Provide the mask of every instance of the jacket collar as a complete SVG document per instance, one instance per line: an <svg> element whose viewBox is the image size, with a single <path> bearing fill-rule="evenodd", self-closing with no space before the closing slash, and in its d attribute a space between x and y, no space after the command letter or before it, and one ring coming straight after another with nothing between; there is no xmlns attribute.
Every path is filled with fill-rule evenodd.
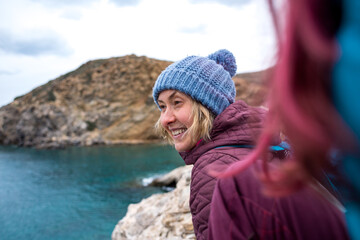
<svg viewBox="0 0 360 240"><path fill-rule="evenodd" d="M181 152L179 153L187 165L191 164L195 164L196 160L203 154L208 151L219 146L241 144L256 144L256 139L262 131L266 110L262 108L250 107L244 101L239 100L229 106L220 114L214 119L213 128L210 134L211 140L209 141L202 141L195 146L194 148L187 152Z"/></svg>

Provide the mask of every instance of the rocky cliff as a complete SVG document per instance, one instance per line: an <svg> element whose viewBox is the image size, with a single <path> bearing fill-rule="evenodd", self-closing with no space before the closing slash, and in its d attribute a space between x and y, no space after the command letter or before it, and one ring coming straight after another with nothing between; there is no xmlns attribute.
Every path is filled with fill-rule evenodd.
<svg viewBox="0 0 360 240"><path fill-rule="evenodd" d="M128 56L97 60L88 62L71 72L57 78L35 89L23 96L17 97L12 103L0 108L0 144L5 145L11 144L41 148L62 147L73 145L114 144L121 143L135 143L155 141L159 140L154 131L153 126L159 116L159 112L156 108L151 95L153 85L157 77L171 62L157 60L141 56L130 55ZM235 75L234 79L237 89L238 99L243 99L251 105L259 105L263 103L266 90L261 81L266 72L258 72Z"/></svg>
<svg viewBox="0 0 360 240"><path fill-rule="evenodd" d="M58 147L72 145L111 144L125 142L151 141L157 138L153 130L153 126L158 116L159 112L153 103L151 93L154 81L160 73L171 62L169 62L131 55L123 57L91 61L81 66L75 71L68 73L37 88L25 95L17 98L10 104L0 109L0 144L14 144L22 146L49 147Z"/></svg>
<svg viewBox="0 0 360 240"><path fill-rule="evenodd" d="M160 194L155 194L143 200L139 203L129 205L127 213L125 217L119 221L112 233L112 240L165 240L196 239L194 233L189 205L190 189L190 182L192 166L185 166L176 169L162 177L152 182L157 185L162 185L166 186L176 181L176 188L171 192Z"/></svg>

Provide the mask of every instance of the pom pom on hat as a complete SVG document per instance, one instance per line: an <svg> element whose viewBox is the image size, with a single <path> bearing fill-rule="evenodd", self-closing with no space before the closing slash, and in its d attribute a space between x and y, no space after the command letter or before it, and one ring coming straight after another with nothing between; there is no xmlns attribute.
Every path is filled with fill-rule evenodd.
<svg viewBox="0 0 360 240"><path fill-rule="evenodd" d="M189 56L168 66L158 77L153 88L153 99L159 108L158 97L162 91L171 89L180 91L184 93L200 103L216 115L220 114L222 111L235 101L236 90L235 85L232 79L236 72L237 68L235 59L232 53L225 49L222 49L215 52L207 57L193 56Z"/></svg>
<svg viewBox="0 0 360 240"><path fill-rule="evenodd" d="M216 51L216 52L209 55L208 58L215 61L218 64L222 65L226 71L228 71L231 77L235 76L237 69L237 67L234 55L229 51L225 49L223 49Z"/></svg>

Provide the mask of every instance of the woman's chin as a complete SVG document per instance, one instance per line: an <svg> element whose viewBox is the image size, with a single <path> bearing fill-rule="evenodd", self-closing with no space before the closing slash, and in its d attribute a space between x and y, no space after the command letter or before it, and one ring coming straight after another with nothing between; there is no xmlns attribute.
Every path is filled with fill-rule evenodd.
<svg viewBox="0 0 360 240"><path fill-rule="evenodd" d="M179 152L186 152L191 150L195 145L196 144L194 144L190 141L188 142L175 142L175 149Z"/></svg>
<svg viewBox="0 0 360 240"><path fill-rule="evenodd" d="M184 152L188 150L181 145L183 144L175 144L175 147L176 151L180 152Z"/></svg>

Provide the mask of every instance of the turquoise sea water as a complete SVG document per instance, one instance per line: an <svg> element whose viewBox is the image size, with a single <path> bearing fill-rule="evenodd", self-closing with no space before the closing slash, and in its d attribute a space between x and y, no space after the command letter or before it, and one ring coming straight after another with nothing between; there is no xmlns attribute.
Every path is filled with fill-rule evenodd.
<svg viewBox="0 0 360 240"><path fill-rule="evenodd" d="M155 145L126 145L113 147L73 147L61 150L39 150L26 148L6 147L0 146L0 239L9 240L15 239L52 240L111 239L111 234L116 224L126 213L128 204L138 202L142 199L162 190L154 187L147 187L143 185L143 180L169 171L185 163L171 146Z"/></svg>

